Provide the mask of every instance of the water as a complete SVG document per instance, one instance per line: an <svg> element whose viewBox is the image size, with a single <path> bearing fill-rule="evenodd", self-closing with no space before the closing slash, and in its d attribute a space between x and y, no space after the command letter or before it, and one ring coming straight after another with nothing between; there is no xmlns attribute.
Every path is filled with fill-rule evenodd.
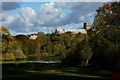
<svg viewBox="0 0 120 80"><path fill-rule="evenodd" d="M52 56L46 56L48 55L44 56L38 56L40 55L36 56L32 56L28 57L25 61L60 61L59 58L60 57Z"/></svg>
<svg viewBox="0 0 120 80"><path fill-rule="evenodd" d="M20 62L31 63L62 63L59 61L22 61Z"/></svg>
<svg viewBox="0 0 120 80"><path fill-rule="evenodd" d="M59 57L55 56L41 55L33 55L35 56L30 56L26 59L17 60L11 61L3 61L9 63L19 62L32 63L60 63L60 61Z"/></svg>
<svg viewBox="0 0 120 80"><path fill-rule="evenodd" d="M54 56L31 56L29 57L25 60L24 61L20 61L20 62L31 63L61 63L61 62L58 57Z"/></svg>

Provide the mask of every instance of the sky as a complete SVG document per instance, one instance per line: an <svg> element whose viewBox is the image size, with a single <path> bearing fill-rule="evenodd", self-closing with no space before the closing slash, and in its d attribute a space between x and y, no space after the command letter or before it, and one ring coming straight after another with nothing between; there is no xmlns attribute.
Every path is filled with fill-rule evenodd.
<svg viewBox="0 0 120 80"><path fill-rule="evenodd" d="M103 2L2 2L2 12L0 12L0 16L3 18L0 21L2 24L1 25L9 29L11 34L13 35L24 34L29 34L39 32L50 33L57 28L68 29L75 29L82 28L83 26L82 24L86 22L93 23L94 19L94 17L96 14L96 9L103 5Z"/></svg>

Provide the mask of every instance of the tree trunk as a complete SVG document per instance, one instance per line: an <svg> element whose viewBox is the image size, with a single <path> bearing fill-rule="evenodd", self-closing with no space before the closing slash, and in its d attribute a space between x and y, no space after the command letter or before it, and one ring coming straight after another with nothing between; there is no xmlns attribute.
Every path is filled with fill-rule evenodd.
<svg viewBox="0 0 120 80"><path fill-rule="evenodd" d="M87 59L85 64L87 67L88 63L89 59L88 61Z"/></svg>

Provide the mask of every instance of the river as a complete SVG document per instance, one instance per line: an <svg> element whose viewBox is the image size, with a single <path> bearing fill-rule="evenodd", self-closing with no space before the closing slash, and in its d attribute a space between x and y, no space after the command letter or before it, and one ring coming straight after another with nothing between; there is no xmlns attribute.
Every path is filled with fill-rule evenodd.
<svg viewBox="0 0 120 80"><path fill-rule="evenodd" d="M41 55L43 56L39 55L38 55L36 56L30 56L25 60L28 61L60 61L58 57L56 56L50 56L44 55L45 56Z"/></svg>

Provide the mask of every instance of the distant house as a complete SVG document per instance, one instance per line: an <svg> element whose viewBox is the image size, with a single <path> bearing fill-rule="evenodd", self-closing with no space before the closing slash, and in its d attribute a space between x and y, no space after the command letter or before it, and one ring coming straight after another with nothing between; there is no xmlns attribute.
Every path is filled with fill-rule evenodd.
<svg viewBox="0 0 120 80"><path fill-rule="evenodd" d="M80 33L84 34L88 34L87 33L91 28L91 24L89 23L84 23L83 29L57 29L54 31L52 32L54 33L63 34L61 33L71 32L72 34L76 34L80 32Z"/></svg>
<svg viewBox="0 0 120 80"><path fill-rule="evenodd" d="M28 35L29 37L29 39L31 39L35 40L38 36L37 34L32 34Z"/></svg>
<svg viewBox="0 0 120 80"><path fill-rule="evenodd" d="M31 39L35 40L39 35L44 34L43 32L37 32L39 33L30 34L28 35L29 39Z"/></svg>

